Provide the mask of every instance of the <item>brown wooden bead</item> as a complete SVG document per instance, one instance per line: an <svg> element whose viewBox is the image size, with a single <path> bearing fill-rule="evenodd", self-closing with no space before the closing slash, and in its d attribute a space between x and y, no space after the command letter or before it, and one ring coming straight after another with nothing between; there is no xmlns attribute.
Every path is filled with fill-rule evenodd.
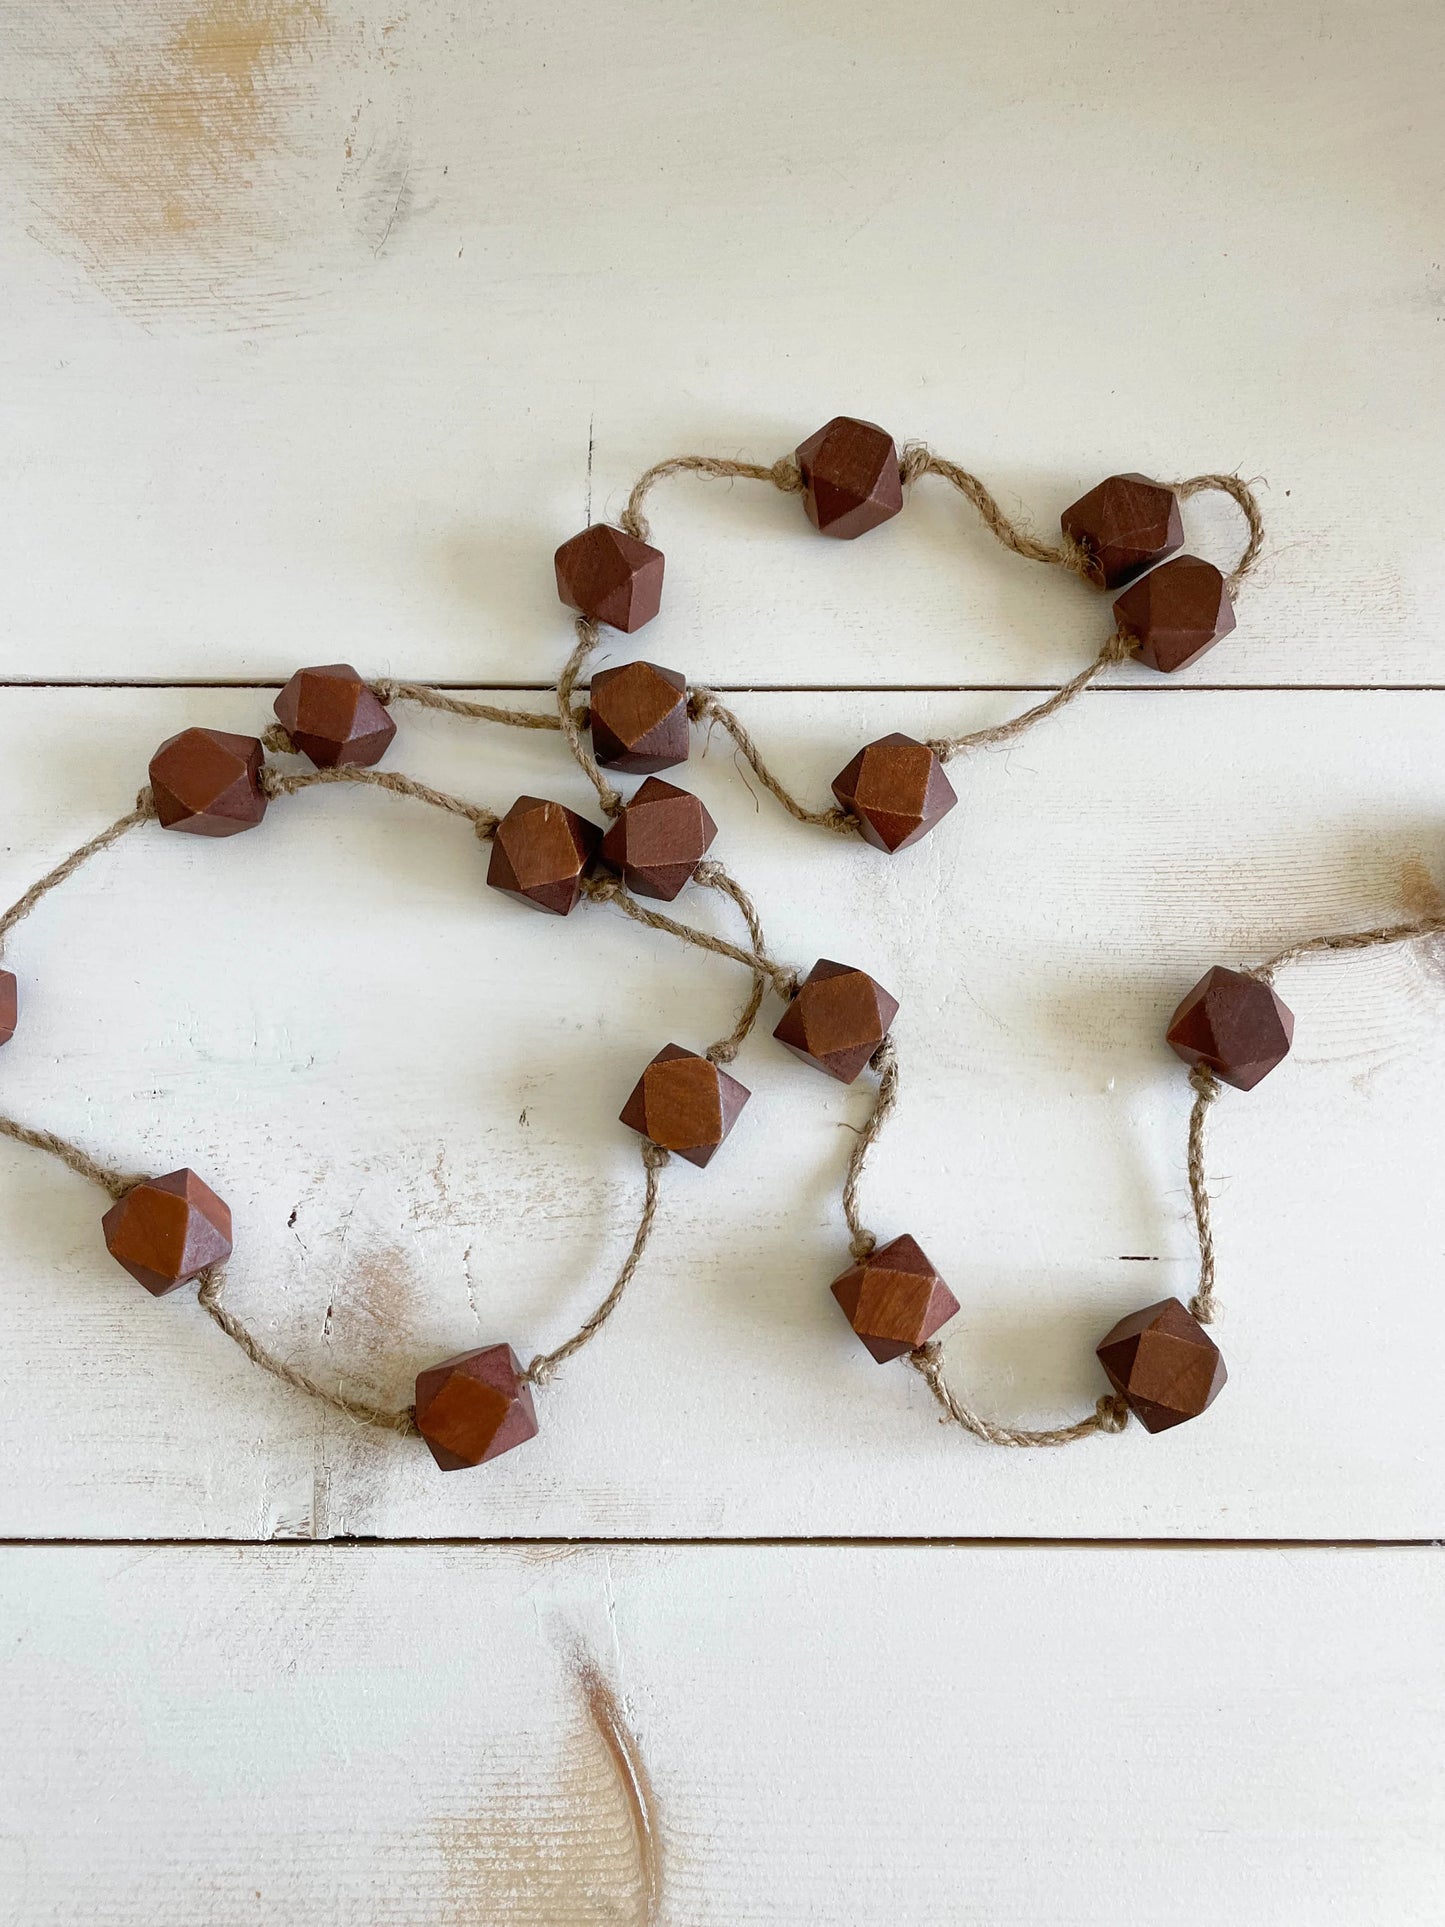
<svg viewBox="0 0 1445 1927"><path fill-rule="evenodd" d="M1224 967L1214 967L1200 980L1176 1009L1165 1036L1173 1051L1189 1065L1206 1067L1222 1082L1244 1091L1252 1089L1288 1055L1292 1041L1295 1017L1270 986L1247 974Z"/></svg>
<svg viewBox="0 0 1445 1927"><path fill-rule="evenodd" d="M364 678L349 664L332 664L298 670L278 695L273 706L278 719L298 749L320 768L344 764L370 766L378 762L396 735L396 724Z"/></svg>
<svg viewBox="0 0 1445 1927"><path fill-rule="evenodd" d="M1107 588L1119 587L1141 571L1175 552L1183 543L1182 521L1178 500L1172 489L1135 472L1111 476L1065 510L1060 520L1063 531L1088 552L1095 581Z"/></svg>
<svg viewBox="0 0 1445 1927"><path fill-rule="evenodd" d="M670 902L685 886L717 836L717 826L697 796L656 777L648 778L607 830L601 844L602 861L621 874L628 888L638 895Z"/></svg>
<svg viewBox="0 0 1445 1927"><path fill-rule="evenodd" d="M890 854L919 842L956 804L957 796L935 751L905 734L893 733L862 748L833 782L832 790L840 805L858 819L863 840Z"/></svg>
<svg viewBox="0 0 1445 1927"><path fill-rule="evenodd" d="M232 1219L228 1206L192 1171L185 1168L134 1186L103 1216L103 1232L109 1253L153 1295L163 1295L194 1279L200 1272L229 1258L232 1248Z"/></svg>
<svg viewBox="0 0 1445 1927"><path fill-rule="evenodd" d="M853 539L899 514L903 504L901 475L894 441L883 428L870 422L840 415L799 445L795 455L802 476L804 505L809 518L822 534L842 539Z"/></svg>
<svg viewBox="0 0 1445 1927"><path fill-rule="evenodd" d="M1097 1346L1097 1355L1111 1383L1149 1433L1164 1431L1200 1415L1215 1399L1228 1378L1220 1352L1206 1331L1179 1300L1170 1297L1120 1320Z"/></svg>
<svg viewBox="0 0 1445 1927"><path fill-rule="evenodd" d="M597 672L592 678L589 704L592 745L599 764L638 774L655 773L687 761L691 750L686 679L677 671L640 661Z"/></svg>
<svg viewBox="0 0 1445 1927"><path fill-rule="evenodd" d="M1154 669L1169 674L1196 660L1235 628L1234 608L1222 574L1213 564L1192 556L1178 556L1139 578L1113 605L1117 628L1134 642L1137 660Z"/></svg>
<svg viewBox="0 0 1445 1927"><path fill-rule="evenodd" d="M660 607L665 559L661 551L608 524L594 524L559 546L555 555L556 582L560 601L594 620L631 634L654 618Z"/></svg>
<svg viewBox="0 0 1445 1927"><path fill-rule="evenodd" d="M15 975L7 970L0 969L0 1045L7 1043L13 1038L18 1022L18 981Z"/></svg>
<svg viewBox="0 0 1445 1927"><path fill-rule="evenodd" d="M213 837L229 836L258 825L265 815L267 799L259 784L265 751L257 738L204 728L190 728L166 740L149 763L150 784L159 822L164 828Z"/></svg>
<svg viewBox="0 0 1445 1927"><path fill-rule="evenodd" d="M581 893L582 882L596 854L601 835L598 827L559 803L525 795L519 797L499 823L493 837L487 884L549 913L565 916L575 907Z"/></svg>
<svg viewBox="0 0 1445 1927"><path fill-rule="evenodd" d="M831 1290L860 1340L877 1362L887 1362L925 1345L960 1308L957 1300L911 1235L902 1235L868 1254L833 1281Z"/></svg>
<svg viewBox="0 0 1445 1927"><path fill-rule="evenodd" d="M827 960L818 961L800 987L772 1034L796 1055L847 1085L856 1079L887 1034L899 1008L897 1001L864 971Z"/></svg>
<svg viewBox="0 0 1445 1927"><path fill-rule="evenodd" d="M647 1066L620 1114L620 1121L653 1143L700 1167L708 1164L730 1132L752 1093L705 1057L669 1043Z"/></svg>
<svg viewBox="0 0 1445 1927"><path fill-rule="evenodd" d="M417 1376L414 1410L415 1425L442 1471L464 1469L489 1461L537 1436L538 1427L530 1384L525 1381L519 1361L509 1344L497 1344L451 1357Z"/></svg>

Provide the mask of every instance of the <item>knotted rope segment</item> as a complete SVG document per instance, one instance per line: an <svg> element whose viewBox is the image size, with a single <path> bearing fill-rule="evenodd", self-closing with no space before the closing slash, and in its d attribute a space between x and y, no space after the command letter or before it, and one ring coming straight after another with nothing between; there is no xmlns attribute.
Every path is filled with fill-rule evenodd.
<svg viewBox="0 0 1445 1927"><path fill-rule="evenodd" d="M1006 512L981 478L922 444L906 444L899 454L899 473L906 488L931 475L949 484L973 507L987 531L1003 546L1023 559L1058 568L1086 583L1092 583L1092 559L1086 549L1065 535L1057 543L1043 540ZM761 786L798 822L849 837L860 833L858 819L837 804L818 809L796 795L771 767L746 724L713 690L699 685L688 690L688 712L692 721L722 728ZM1093 660L1048 697L1002 723L925 742L941 762L1010 743L1063 710L1091 687L1108 667L1128 659L1138 645L1116 627L1104 641ZM789 457L767 464L702 455L679 455L653 465L638 478L618 519L619 526L638 541L650 541L651 527L644 508L657 483L678 475L698 475L728 481L747 480L765 483L784 493L798 494L805 484L797 462ZM572 707L571 697L583 668L599 639L597 625L584 616L576 621L577 642L558 683L559 721L569 748L596 788L605 810L615 816L623 801L599 769L581 735L586 717ZM1246 545L1225 581L1233 598L1259 561L1264 537L1262 514L1252 488L1236 475L1211 472L1170 485L1180 499L1213 490L1227 495L1239 508L1248 530Z"/></svg>

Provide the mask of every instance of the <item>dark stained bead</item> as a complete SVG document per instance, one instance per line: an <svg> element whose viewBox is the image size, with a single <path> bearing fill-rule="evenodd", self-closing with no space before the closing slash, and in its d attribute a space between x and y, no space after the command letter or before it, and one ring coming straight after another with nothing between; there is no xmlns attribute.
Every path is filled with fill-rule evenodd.
<svg viewBox="0 0 1445 1927"><path fill-rule="evenodd" d="M664 556L660 551L608 524L594 524L561 545L555 555L556 580L560 601L594 620L631 634L655 617L659 611L664 571Z"/></svg>
<svg viewBox="0 0 1445 1927"><path fill-rule="evenodd" d="M804 505L809 518L823 535L852 540L898 514L903 504L901 477L895 443L884 429L870 422L842 416L833 419L798 447L796 457L803 481Z"/></svg>
<svg viewBox="0 0 1445 1927"><path fill-rule="evenodd" d="M597 850L601 835L598 827L559 803L524 795L519 797L499 823L493 837L487 884L548 912L565 916L576 906L583 880Z"/></svg>
<svg viewBox="0 0 1445 1927"><path fill-rule="evenodd" d="M708 1164L732 1128L751 1095L748 1089L706 1058L670 1043L649 1063L620 1114L620 1121L653 1143L700 1167Z"/></svg>
<svg viewBox="0 0 1445 1927"><path fill-rule="evenodd" d="M691 750L686 679L677 671L640 661L596 672L591 681L589 703L592 747L600 765L639 774L651 774L687 761Z"/></svg>
<svg viewBox="0 0 1445 1927"><path fill-rule="evenodd" d="M1216 966L1201 979L1175 1011L1166 1033L1171 1049L1191 1067L1203 1065L1222 1082L1247 1092L1283 1061L1291 1047L1295 1017L1269 985L1245 973Z"/></svg>
<svg viewBox="0 0 1445 1927"><path fill-rule="evenodd" d="M232 1223L230 1209L192 1170L184 1169L140 1183L122 1196L103 1217L103 1234L110 1254L153 1295L164 1295L189 1281L210 1266L226 1261L232 1251Z"/></svg>
<svg viewBox="0 0 1445 1927"><path fill-rule="evenodd" d="M498 1344L451 1357L417 1376L414 1409L415 1425L442 1471L463 1469L489 1461L537 1436L538 1427L530 1384L525 1381L519 1360L509 1345Z"/></svg>
<svg viewBox="0 0 1445 1927"><path fill-rule="evenodd" d="M1138 579L1113 604L1118 629L1133 640L1138 661L1156 670L1170 674L1195 660L1236 627L1233 606L1222 573L1213 564L1192 556L1177 556Z"/></svg>
<svg viewBox="0 0 1445 1927"><path fill-rule="evenodd" d="M622 875L627 887L638 895L670 901L685 887L717 835L717 826L697 796L653 776L647 779L605 833L601 847L602 860Z"/></svg>
<svg viewBox="0 0 1445 1927"><path fill-rule="evenodd" d="M258 825L265 815L267 799L259 784L264 758L263 744L255 738L204 728L190 728L164 741L149 763L149 778L159 823L165 828L214 837L228 836Z"/></svg>
<svg viewBox="0 0 1445 1927"><path fill-rule="evenodd" d="M1107 589L1121 586L1140 571L1174 553L1183 544L1182 522L1178 500L1172 489L1135 472L1111 476L1065 510L1061 518L1061 529L1089 553L1094 579Z"/></svg>
<svg viewBox="0 0 1445 1927"><path fill-rule="evenodd" d="M911 1235L903 1235L872 1251L833 1281L831 1290L859 1338L877 1362L888 1362L927 1343L959 1309L958 1302Z"/></svg>
<svg viewBox="0 0 1445 1927"><path fill-rule="evenodd" d="M957 796L935 752L925 744L895 732L864 747L835 779L831 788L840 805L859 820L864 841L891 854L918 842L956 805Z"/></svg>
<svg viewBox="0 0 1445 1927"><path fill-rule="evenodd" d="M345 764L372 766L380 760L396 734L396 724L361 674L346 663L305 668L295 673L274 701L275 714L297 748L320 768Z"/></svg>
<svg viewBox="0 0 1445 1927"><path fill-rule="evenodd" d="M1131 1315L1116 1324L1097 1347L1097 1356L1112 1385L1150 1434L1166 1430L1200 1415L1211 1404L1228 1379L1220 1352L1205 1330L1181 1302L1170 1297Z"/></svg>
<svg viewBox="0 0 1445 1927"><path fill-rule="evenodd" d="M801 1058L847 1085L856 1079L887 1034L899 1007L897 1001L864 971L821 959L802 983L772 1035Z"/></svg>
<svg viewBox="0 0 1445 1927"><path fill-rule="evenodd" d="M13 1038L18 1023L18 981L15 975L7 970L0 969L0 1045L7 1043Z"/></svg>

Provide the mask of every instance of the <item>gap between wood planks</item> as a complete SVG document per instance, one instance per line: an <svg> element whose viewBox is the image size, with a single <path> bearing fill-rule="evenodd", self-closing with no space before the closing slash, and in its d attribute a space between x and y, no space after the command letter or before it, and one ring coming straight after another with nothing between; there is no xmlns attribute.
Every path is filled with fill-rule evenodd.
<svg viewBox="0 0 1445 1927"><path fill-rule="evenodd" d="M1329 683L1267 682L1250 684L1193 682L1187 684L1150 682L1093 686L1083 692L1086 696L1281 693L1302 694L1325 693L1413 694L1445 693L1445 683ZM1056 682L920 683L861 684L752 682L737 684L709 680L706 686L722 694L983 694L996 693L1049 694L1059 686ZM281 690L285 679L225 678L40 678L0 677L0 690ZM420 676L408 678L433 689L462 694L497 692L553 694L556 681L454 681Z"/></svg>
<svg viewBox="0 0 1445 1927"><path fill-rule="evenodd" d="M483 1551L533 1548L554 1551L633 1548L741 1549L861 1548L876 1550L1021 1550L1281 1551L1304 1550L1369 1551L1445 1549L1445 1540L1434 1538L1384 1539L1245 1538L1053 1537L1004 1536L970 1537L799 1535L738 1537L648 1536L635 1537L515 1535L497 1537L342 1535L317 1538L295 1535L260 1538L252 1537L98 1536L92 1537L0 1538L0 1553L14 1549L68 1550L110 1547L135 1549L273 1547L298 1549L467 1548Z"/></svg>

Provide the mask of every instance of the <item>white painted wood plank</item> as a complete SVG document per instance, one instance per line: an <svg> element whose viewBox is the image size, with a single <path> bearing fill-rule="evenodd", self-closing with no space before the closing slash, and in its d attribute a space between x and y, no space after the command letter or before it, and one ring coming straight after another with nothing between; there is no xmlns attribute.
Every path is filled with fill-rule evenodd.
<svg viewBox="0 0 1445 1927"><path fill-rule="evenodd" d="M1208 1927L1221 1920L1421 1927L1438 1919L1444 1859L1441 1552L1246 1553L777 1548L476 1549L12 1550L0 1556L7 1741L0 1770L1 1919L28 1927L260 1923L552 1927L645 1920L630 1811L577 1675L589 1660L610 1684L653 1796L665 1927L803 1922L830 1927L1091 1927L1127 1918Z"/></svg>
<svg viewBox="0 0 1445 1927"><path fill-rule="evenodd" d="M867 1103L789 1059L762 1030L736 1066L756 1098L714 1166L669 1170L656 1245L612 1327L541 1398L542 1437L480 1473L441 1477L418 1445L360 1435L259 1374L197 1312L190 1293L152 1302L108 1261L99 1241L100 1196L35 1152L1 1155L4 1532L42 1536L992 1534L1423 1537L1445 1533L1439 1408L1445 1203L1438 1180L1445 1040L1438 959L1404 952L1315 965L1282 984L1300 1019L1292 1061L1253 1093L1220 1102L1210 1144L1230 1386L1207 1419L1159 1439L1138 1432L1039 1455L991 1451L937 1425L923 1384L865 1357L826 1291L846 1260L837 1191L848 1135ZM485 890L483 854L462 826L386 796L324 790L274 806L262 830L219 846L146 829L53 897L15 937L25 1019L0 1063L5 1109L64 1131L130 1169L194 1164L233 1204L239 1232L230 1299L286 1357L404 1402L415 1370L455 1350L505 1337L525 1355L558 1342L599 1299L630 1233L641 1173L616 1114L641 1065L668 1039L699 1046L729 1023L742 973L588 906L560 925ZM1091 1349L1122 1312L1191 1287L1194 1263L1183 1164L1187 1085L1161 1034L1172 1004L1210 962L1253 960L1296 936L1420 911L1440 874L1440 695L1093 695L1023 743L960 770L961 807L918 851L893 862L756 809L719 745L685 772L723 826L717 849L754 891L780 955L857 960L897 993L904 1100L865 1193L879 1233L914 1232L964 1301L946 1344L949 1373L989 1414L1029 1425L1086 1412L1103 1386ZM7 691L0 700L4 899L129 801L153 745L185 722L257 727L265 702L247 692ZM745 712L782 765L813 790L871 733L990 719L1007 698L750 698ZM393 762L485 802L539 790L584 806L584 785L553 740L407 714Z"/></svg>
<svg viewBox="0 0 1445 1927"><path fill-rule="evenodd" d="M1043 523L1101 475L1124 466L1177 475L1224 467L1267 478L1272 555L1232 637L1196 675L1246 682L1440 682L1445 593L1436 511L1445 482L1438 208L1443 180L1435 110L1445 19L1431 0L1163 9L1150 0L905 1L886 16L862 0L783 9L755 0L716 10L653 0L517 8L344 0L84 0L64 8L10 7L0 25L1 403L8 483L0 526L0 673L11 677L284 676L300 661L355 654L375 669L492 680L547 679L567 649L548 558L588 513L615 514L639 469L682 448L774 458L838 410L872 416L971 465ZM1005 556L932 492L889 530L851 547L812 541L793 502L681 483L656 505L672 586L648 647L700 678L805 682L1050 682L1087 660L1105 615L1079 588ZM1196 515L1192 537L1219 555L1226 524Z"/></svg>

